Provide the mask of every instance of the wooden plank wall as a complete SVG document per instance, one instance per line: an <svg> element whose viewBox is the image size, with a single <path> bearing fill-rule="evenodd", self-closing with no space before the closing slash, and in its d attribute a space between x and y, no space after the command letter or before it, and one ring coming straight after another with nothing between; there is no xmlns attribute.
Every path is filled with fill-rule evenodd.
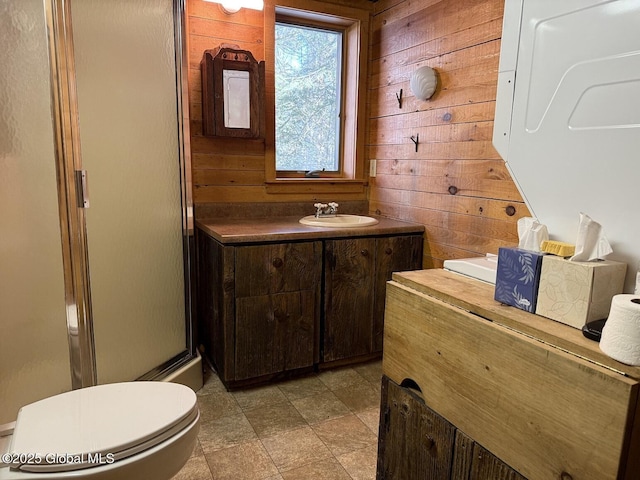
<svg viewBox="0 0 640 480"><path fill-rule="evenodd" d="M370 179L369 203L370 212L393 218L425 224L426 238L423 260L424 268L441 267L444 260L496 253L499 246L517 244L516 220L530 214L503 162L491 144L504 0L380 0L375 4L370 51L370 112L368 158L377 160L377 176ZM430 101L420 101L412 96L409 85L410 74L421 65L428 65L437 70L439 78L438 89ZM399 108L396 93L403 89L403 105ZM409 137L419 135L418 152Z"/></svg>
<svg viewBox="0 0 640 480"><path fill-rule="evenodd" d="M264 157L264 140L244 140L204 137L202 133L202 95L200 65L204 50L213 49L224 43L238 45L240 49L250 50L258 62L264 60L264 29L262 12L243 8L236 14L226 16L218 4L197 0L189 0L187 4L188 24L189 76L188 84L189 90L193 192L194 204L226 202L257 201L262 195L265 178Z"/></svg>
<svg viewBox="0 0 640 480"><path fill-rule="evenodd" d="M497 253L498 246L517 244L516 221L529 213L504 165L491 143L504 0L380 0L373 4L370 44L367 159L377 159L377 176L370 179L368 190L369 211L388 217L423 224L427 229L423 260L424 268L440 267L445 259ZM293 194L266 193L265 185L264 140L241 141L202 137L200 61L204 51L228 42L251 51L259 62L264 59L264 20L262 12L244 9L233 15L225 15L217 5L199 0L188 0L189 81L194 203L198 205L251 203L304 202L320 197L311 193ZM429 101L417 101L410 92L409 79L412 72L423 64L437 69L440 84L436 93ZM417 134L421 140L417 153L410 137ZM399 109L396 95L402 88L404 105ZM362 0L347 0L349 6L362 6ZM336 196L337 201L355 200Z"/></svg>
<svg viewBox="0 0 640 480"><path fill-rule="evenodd" d="M333 194L302 191L298 188L298 193L267 193L265 185L265 143L263 139L242 140L206 137L202 136L202 93L200 71L200 63L204 50L216 48L223 43L238 45L240 49L249 50L259 62L265 59L264 12L244 8L232 15L225 14L218 4L197 0L187 0L187 11L189 60L189 92L193 189L193 197L198 217L198 205L231 203L238 204L263 203L312 202L317 200L342 202L355 201L366 201L367 192ZM325 0L326 2L371 10L371 3L366 0Z"/></svg>

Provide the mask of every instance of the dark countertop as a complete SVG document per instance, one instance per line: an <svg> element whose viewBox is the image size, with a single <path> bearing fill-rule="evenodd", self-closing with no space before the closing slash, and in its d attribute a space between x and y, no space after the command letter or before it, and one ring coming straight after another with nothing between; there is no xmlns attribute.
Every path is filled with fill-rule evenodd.
<svg viewBox="0 0 640 480"><path fill-rule="evenodd" d="M308 226L299 223L301 216L239 219L235 218L205 219L196 221L196 226L222 244L229 244L284 241L331 238L359 237L418 233L424 233L424 225L399 221L373 215L366 215L377 219L380 223L370 226L345 228Z"/></svg>

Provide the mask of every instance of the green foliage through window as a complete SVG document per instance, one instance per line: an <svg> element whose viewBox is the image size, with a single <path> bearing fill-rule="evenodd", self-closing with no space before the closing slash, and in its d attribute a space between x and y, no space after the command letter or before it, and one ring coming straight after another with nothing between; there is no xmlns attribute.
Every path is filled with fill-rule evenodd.
<svg viewBox="0 0 640 480"><path fill-rule="evenodd" d="M275 90L276 138L276 171L305 171L314 170L339 171L341 86L342 38L341 32L285 23L275 23Z"/></svg>

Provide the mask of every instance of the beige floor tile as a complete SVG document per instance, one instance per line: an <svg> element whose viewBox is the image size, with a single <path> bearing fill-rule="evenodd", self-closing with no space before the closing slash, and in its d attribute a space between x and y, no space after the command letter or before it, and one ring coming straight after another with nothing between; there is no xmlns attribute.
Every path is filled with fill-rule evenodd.
<svg viewBox="0 0 640 480"><path fill-rule="evenodd" d="M351 480L350 476L335 458L331 458L329 459L303 466L283 473L281 477L285 480Z"/></svg>
<svg viewBox="0 0 640 480"><path fill-rule="evenodd" d="M354 366L353 369L360 375L372 384L376 385L381 383L383 373L381 361L375 361L359 365Z"/></svg>
<svg viewBox="0 0 640 480"><path fill-rule="evenodd" d="M201 419L201 423L215 420L225 416L241 414L242 411L235 398L231 393L225 392L218 392L205 395L201 395L197 396L198 404L200 411Z"/></svg>
<svg viewBox="0 0 640 480"><path fill-rule="evenodd" d="M259 440L255 440L231 447L210 452L205 455L213 476L214 480L261 480L279 474L276 466Z"/></svg>
<svg viewBox="0 0 640 480"><path fill-rule="evenodd" d="M359 384L349 385L342 388L334 389L333 392L352 412L357 412L372 408L379 406L380 400L379 395L370 384L366 383L367 384Z"/></svg>
<svg viewBox="0 0 640 480"><path fill-rule="evenodd" d="M336 458L354 480L376 480L377 445L371 445L371 446L342 455Z"/></svg>
<svg viewBox="0 0 640 480"><path fill-rule="evenodd" d="M325 384L320 381L316 375L283 382L278 384L279 388L289 400L293 400L327 392L328 388Z"/></svg>
<svg viewBox="0 0 640 480"><path fill-rule="evenodd" d="M227 391L221 380L219 379L218 375L211 371L211 369L207 367L204 372L203 379L204 383L202 388L195 393L198 395L208 395L214 393L221 393Z"/></svg>
<svg viewBox="0 0 640 480"><path fill-rule="evenodd" d="M290 402L273 405L247 410L245 414L259 438L262 438L307 425L305 420Z"/></svg>
<svg viewBox="0 0 640 480"><path fill-rule="evenodd" d="M257 439L256 433L244 414L239 414L222 417L216 420L202 423L198 437L200 444L205 455L211 451L225 448L239 444L251 440Z"/></svg>
<svg viewBox="0 0 640 480"><path fill-rule="evenodd" d="M329 449L333 455L337 457L355 450L359 450L376 443L378 439L365 424L356 416L352 414L346 416L319 423L312 426L313 430Z"/></svg>
<svg viewBox="0 0 640 480"><path fill-rule="evenodd" d="M286 432L262 439L263 444L281 473L329 458L331 458L331 453L309 426Z"/></svg>
<svg viewBox="0 0 640 480"><path fill-rule="evenodd" d="M375 407L356 412L356 414L365 425L377 436L379 431L380 409L379 407Z"/></svg>
<svg viewBox="0 0 640 480"><path fill-rule="evenodd" d="M344 367L339 369L329 370L324 371L318 374L318 378L331 390L343 388L354 385L365 385L369 383L351 367Z"/></svg>
<svg viewBox="0 0 640 480"><path fill-rule="evenodd" d="M213 478L208 465L204 456L200 455L201 456L192 456L178 474L171 478L173 480L212 480Z"/></svg>
<svg viewBox="0 0 640 480"><path fill-rule="evenodd" d="M279 388L275 385L269 385L267 386L257 387L233 392L233 395L243 411L254 409L260 407L264 407L281 403L286 403L288 400Z"/></svg>
<svg viewBox="0 0 640 480"><path fill-rule="evenodd" d="M350 413L349 408L335 396L332 392L328 391L329 392L290 401L309 424L313 424L319 422L346 415Z"/></svg>

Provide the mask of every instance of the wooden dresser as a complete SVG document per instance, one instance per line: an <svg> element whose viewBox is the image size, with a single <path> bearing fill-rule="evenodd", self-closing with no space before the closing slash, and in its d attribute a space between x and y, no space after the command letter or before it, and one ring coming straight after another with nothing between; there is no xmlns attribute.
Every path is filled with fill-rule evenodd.
<svg viewBox="0 0 640 480"><path fill-rule="evenodd" d="M636 480L640 478L640 437L639 390L640 368L623 365L602 353L596 342L586 339L579 330L493 301L494 286L447 271L435 270L395 273L387 286L384 334L382 403L377 479L417 480L464 479L596 480L613 479Z"/></svg>

